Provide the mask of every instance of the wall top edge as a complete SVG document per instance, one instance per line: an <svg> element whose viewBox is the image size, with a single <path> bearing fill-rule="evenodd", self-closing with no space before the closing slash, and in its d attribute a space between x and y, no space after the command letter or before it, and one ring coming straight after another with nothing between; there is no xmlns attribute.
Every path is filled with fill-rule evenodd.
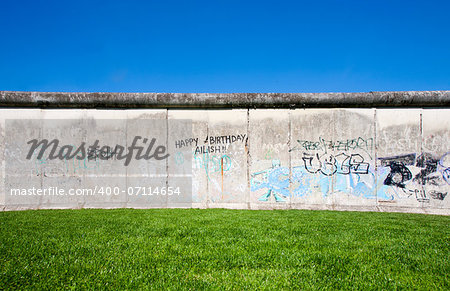
<svg viewBox="0 0 450 291"><path fill-rule="evenodd" d="M450 107L450 91L392 91L349 93L97 93L75 92L32 92L10 91L0 91L0 107L62 108L198 108L314 108L379 107Z"/></svg>

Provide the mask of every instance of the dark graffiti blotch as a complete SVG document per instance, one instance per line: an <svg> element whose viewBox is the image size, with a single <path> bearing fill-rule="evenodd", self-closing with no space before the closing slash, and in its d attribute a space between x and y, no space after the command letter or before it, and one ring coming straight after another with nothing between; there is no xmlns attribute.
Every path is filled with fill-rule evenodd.
<svg viewBox="0 0 450 291"><path fill-rule="evenodd" d="M382 166L386 167L390 166L391 163L399 163L405 165L405 166L410 165L412 165L411 166L415 164L416 156L415 152L411 154L403 155L388 157L379 158L380 161Z"/></svg>
<svg viewBox="0 0 450 291"><path fill-rule="evenodd" d="M422 153L416 160L416 166L422 168L424 168L414 177L414 181L422 185L426 185L427 183L433 185L439 185L438 181L440 177L434 176L429 176L432 174L436 172L439 159L433 158L431 154L427 153Z"/></svg>
<svg viewBox="0 0 450 291"><path fill-rule="evenodd" d="M398 162L393 161L389 163L390 171L390 172L387 177L384 181L384 185L392 186L396 186L400 188L405 188L405 182L412 179L412 174L408 168L403 164Z"/></svg>
<svg viewBox="0 0 450 291"><path fill-rule="evenodd" d="M443 192L434 191L430 191L429 194L433 199L442 200L447 196L447 192L443 193Z"/></svg>

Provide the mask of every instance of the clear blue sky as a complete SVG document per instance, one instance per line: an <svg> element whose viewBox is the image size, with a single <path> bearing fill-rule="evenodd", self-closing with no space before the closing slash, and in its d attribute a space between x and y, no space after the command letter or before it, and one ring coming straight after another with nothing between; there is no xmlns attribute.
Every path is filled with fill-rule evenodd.
<svg viewBox="0 0 450 291"><path fill-rule="evenodd" d="M450 90L450 1L338 1L243 1L194 1L19 1L2 0L1 4L0 31L0 90L111 92L354 92L397 90Z"/></svg>

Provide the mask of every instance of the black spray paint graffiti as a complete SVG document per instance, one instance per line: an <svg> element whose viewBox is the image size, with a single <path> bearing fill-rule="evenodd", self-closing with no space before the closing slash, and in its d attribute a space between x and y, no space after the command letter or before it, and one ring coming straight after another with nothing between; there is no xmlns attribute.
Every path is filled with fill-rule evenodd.
<svg viewBox="0 0 450 291"><path fill-rule="evenodd" d="M448 192L439 190L439 187L444 186L449 184L448 174L450 171L450 166L448 163L448 153L440 158L433 157L433 155L429 153L424 153L418 156L415 154L410 154L398 156L379 158L382 167L389 167L389 173L384 181L384 185L397 187L403 190L406 194L410 196L414 194L419 202L429 202L430 196L432 199L443 200L447 196ZM408 189L407 185L412 183L421 186L427 185L431 190L427 192L422 189ZM419 172L415 175L411 172L410 167L415 167L419 169Z"/></svg>
<svg viewBox="0 0 450 291"><path fill-rule="evenodd" d="M196 146L194 154L219 153L226 153L229 145L234 143L243 142L247 141L247 134L236 134L238 135L215 136L207 136L204 141L204 143L209 145Z"/></svg>
<svg viewBox="0 0 450 291"><path fill-rule="evenodd" d="M198 144L198 138L186 138L188 139L184 139L175 141L175 148L191 147L195 144L196 147Z"/></svg>
<svg viewBox="0 0 450 291"><path fill-rule="evenodd" d="M369 138L365 139L360 137L353 139L340 140L334 141L330 140L326 140L320 137L318 141L297 140L298 145L288 151L321 151L326 153L329 151L343 151L358 150L356 149L362 150L370 156L370 152L373 148L374 142L373 138Z"/></svg>
<svg viewBox="0 0 450 291"><path fill-rule="evenodd" d="M104 160L117 159L118 152L117 148L112 149L114 148L107 146L106 146L99 149L88 149L87 156L88 156L88 160L94 160L99 159Z"/></svg>
<svg viewBox="0 0 450 291"><path fill-rule="evenodd" d="M227 147L226 145L210 146L205 145L201 146L197 146L195 149L194 154L196 155L200 154L217 153L224 153L227 151Z"/></svg>
<svg viewBox="0 0 450 291"><path fill-rule="evenodd" d="M387 177L384 181L384 185L392 186L396 186L401 188L405 188L405 184L404 183L412 178L412 174L410 171L404 164L396 162L392 162L389 164L390 170L390 172Z"/></svg>
<svg viewBox="0 0 450 291"><path fill-rule="evenodd" d="M344 153L341 153L335 156L330 154L325 154L320 156L319 154L311 155L313 154L304 153L303 159L305 168L309 173L316 173L320 172L326 176L331 176L335 174L340 174L347 175L351 173L358 174L368 174L369 168L369 163L364 162L364 158L358 154L354 154L348 155Z"/></svg>
<svg viewBox="0 0 450 291"><path fill-rule="evenodd" d="M414 177L414 181L418 182L419 184L426 185L426 184L438 186L440 177L437 175L433 175L437 170L440 159L433 158L431 154L425 153L421 155L416 159L416 167L424 168Z"/></svg>
<svg viewBox="0 0 450 291"><path fill-rule="evenodd" d="M239 134L237 135L215 136L207 136L204 142L204 143L208 143L212 145L215 144L230 144L236 142L244 142L246 139L246 134Z"/></svg>
<svg viewBox="0 0 450 291"><path fill-rule="evenodd" d="M191 147L195 147L194 154L196 155L200 154L215 153L226 153L229 145L233 143L242 142L247 142L247 134L235 134L237 135L213 136L207 136L203 141L205 145L199 145L199 137L194 137L188 138L175 141L175 148Z"/></svg>
<svg viewBox="0 0 450 291"><path fill-rule="evenodd" d="M231 170L236 163L227 152L229 146L234 143L247 142L248 139L247 134L237 134L233 135L213 136L207 136L203 140L198 137L192 137L184 139L175 140L175 148L179 148L188 147L192 148L193 158L193 167L196 169L204 169L208 180L211 180L211 173L221 172L222 174ZM174 156L175 165L180 165L184 164L184 158L183 153L177 152Z"/></svg>
<svg viewBox="0 0 450 291"><path fill-rule="evenodd" d="M381 162L381 166L390 168L390 172L384 181L384 185L392 186L396 186L400 188L405 188L405 182L406 182L412 179L412 172L406 167L414 165L416 157L416 154L407 154L409 155L395 156L391 157L379 158L380 162Z"/></svg>
<svg viewBox="0 0 450 291"><path fill-rule="evenodd" d="M310 194L315 191L321 191L325 198L331 192L346 192L358 197L369 199L377 198L381 201L390 201L398 199L411 198L415 199L419 202L429 203L431 199L438 200L444 200L449 190L450 154L445 155L439 159L433 157L429 154L419 155L413 154L383 158L379 159L381 163L376 172L360 154L353 154L341 153L337 155L304 153L302 165L292 167L290 172L289 167L282 167L279 160L273 160L272 167L252 174L251 179L251 191L257 191L263 189L268 190L257 200L262 201L269 201L273 195L275 202L285 202L288 196L301 197Z"/></svg>

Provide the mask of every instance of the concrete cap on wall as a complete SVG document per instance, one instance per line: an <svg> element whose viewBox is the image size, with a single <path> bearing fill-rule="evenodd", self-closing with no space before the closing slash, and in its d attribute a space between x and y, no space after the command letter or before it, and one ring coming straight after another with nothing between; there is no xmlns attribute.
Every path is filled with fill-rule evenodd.
<svg viewBox="0 0 450 291"><path fill-rule="evenodd" d="M450 91L408 91L386 92L350 93L225 93L99 93L63 92L36 92L0 91L0 107L62 108L189 108L193 109L218 108L313 108L380 107L450 107Z"/></svg>

